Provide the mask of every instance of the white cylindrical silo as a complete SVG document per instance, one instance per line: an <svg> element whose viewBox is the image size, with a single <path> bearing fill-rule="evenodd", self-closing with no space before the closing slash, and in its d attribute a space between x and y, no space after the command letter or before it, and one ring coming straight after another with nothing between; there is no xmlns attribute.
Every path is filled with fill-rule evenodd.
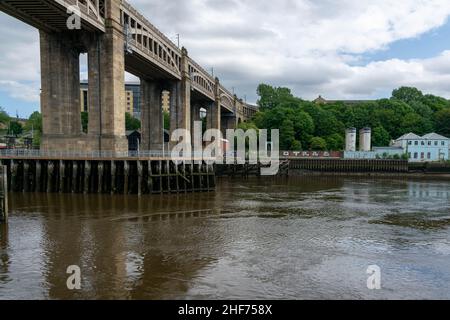
<svg viewBox="0 0 450 320"><path fill-rule="evenodd" d="M350 128L346 130L346 142L345 151L350 152L355 152L356 150L356 128Z"/></svg>
<svg viewBox="0 0 450 320"><path fill-rule="evenodd" d="M364 152L368 152L371 151L371 128L364 128L360 130L360 141L359 143L360 147L360 151Z"/></svg>

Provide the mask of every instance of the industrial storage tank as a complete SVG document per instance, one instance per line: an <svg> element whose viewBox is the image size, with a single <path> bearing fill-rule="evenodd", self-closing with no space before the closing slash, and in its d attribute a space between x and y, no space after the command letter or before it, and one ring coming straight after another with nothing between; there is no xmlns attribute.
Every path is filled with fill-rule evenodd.
<svg viewBox="0 0 450 320"><path fill-rule="evenodd" d="M371 150L371 128L364 128L360 130L360 139L359 143L360 151L365 152L370 152Z"/></svg>
<svg viewBox="0 0 450 320"><path fill-rule="evenodd" d="M356 128L350 128L346 130L346 144L345 151L350 152L355 152L356 150L356 132L357 132Z"/></svg>

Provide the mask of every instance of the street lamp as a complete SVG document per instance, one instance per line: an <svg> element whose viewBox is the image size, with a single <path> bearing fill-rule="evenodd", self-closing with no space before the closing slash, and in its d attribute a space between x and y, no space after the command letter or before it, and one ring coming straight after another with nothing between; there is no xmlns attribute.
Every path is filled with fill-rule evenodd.
<svg viewBox="0 0 450 320"><path fill-rule="evenodd" d="M200 117L201 119L205 119L207 115L207 112L205 108L201 108L200 111Z"/></svg>

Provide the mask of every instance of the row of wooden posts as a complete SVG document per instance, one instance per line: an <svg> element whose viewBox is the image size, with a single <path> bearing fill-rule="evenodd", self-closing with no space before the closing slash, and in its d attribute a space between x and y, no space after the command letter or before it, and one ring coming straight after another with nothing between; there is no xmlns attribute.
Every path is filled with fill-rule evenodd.
<svg viewBox="0 0 450 320"><path fill-rule="evenodd" d="M167 160L113 160L109 161L97 160L30 160L26 159L18 160L2 160L7 172L7 190L15 192L82 193L139 194L183 193L188 192L205 192L215 190L215 180L214 167L204 162L197 163L193 161L177 164Z"/></svg>
<svg viewBox="0 0 450 320"><path fill-rule="evenodd" d="M5 166L0 166L0 223L5 223L8 219L8 200L7 181L7 171Z"/></svg>

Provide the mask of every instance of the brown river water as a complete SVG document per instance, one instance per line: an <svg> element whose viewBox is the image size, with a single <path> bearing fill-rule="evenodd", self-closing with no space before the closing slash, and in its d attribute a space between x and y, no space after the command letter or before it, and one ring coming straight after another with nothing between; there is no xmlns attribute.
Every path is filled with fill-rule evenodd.
<svg viewBox="0 0 450 320"><path fill-rule="evenodd" d="M8 226L0 226L0 299L407 299L450 299L450 180L377 179L321 176L278 179L219 180L216 193L152 196L29 194L9 194L10 218ZM67 267L78 265L81 271L81 290L70 291L67 287ZM367 286L367 269L372 264L381 268L381 290L369 290Z"/></svg>

